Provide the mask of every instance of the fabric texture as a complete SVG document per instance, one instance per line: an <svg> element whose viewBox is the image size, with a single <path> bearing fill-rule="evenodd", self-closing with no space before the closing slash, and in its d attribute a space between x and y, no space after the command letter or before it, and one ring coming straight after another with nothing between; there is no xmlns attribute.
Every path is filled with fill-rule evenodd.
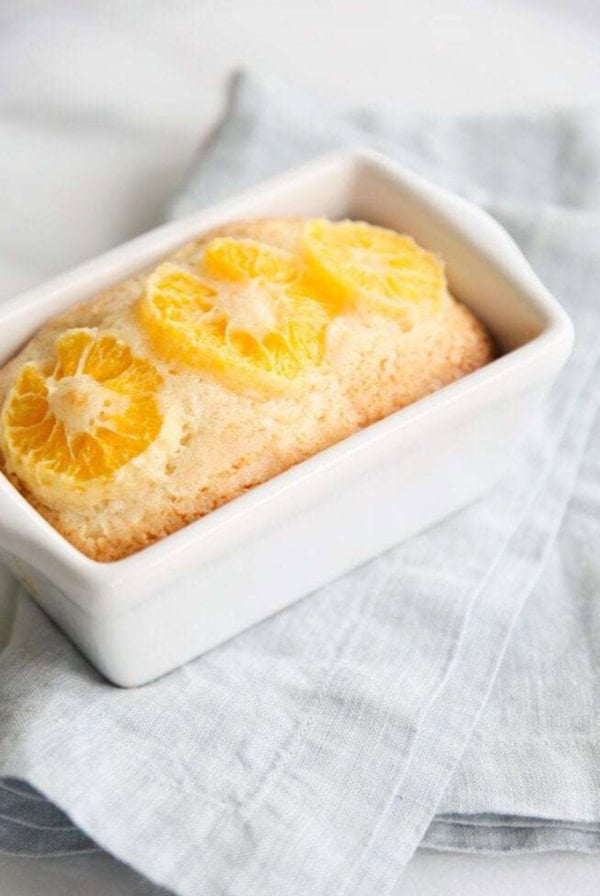
<svg viewBox="0 0 600 896"><path fill-rule="evenodd" d="M578 334L574 354L515 452L509 473L486 498L185 667L140 690L120 691L104 682L27 596L5 575L0 590L10 613L0 667L0 850L35 855L106 849L156 883L181 895L277 896L305 891L318 895L389 893L417 846L465 851L596 850L600 847L600 742L598 738L600 611L597 599L600 569L596 546L600 527L599 374L600 117L576 113L527 118L408 120L394 108L342 109L271 78L243 77L236 82L228 115L201 154L171 213L180 215L327 150L356 142L374 146L486 207L513 235L539 274L571 314Z"/></svg>

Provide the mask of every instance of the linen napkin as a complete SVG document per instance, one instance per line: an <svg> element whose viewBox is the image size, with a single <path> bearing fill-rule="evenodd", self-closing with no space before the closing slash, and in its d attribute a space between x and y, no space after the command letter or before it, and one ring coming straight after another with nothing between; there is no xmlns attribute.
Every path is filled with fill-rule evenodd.
<svg viewBox="0 0 600 896"><path fill-rule="evenodd" d="M597 849L600 845L600 754L597 734L599 613L595 603L600 571L593 549L599 528L598 391L600 239L599 118L587 113L512 119L407 120L395 108L341 109L270 78L243 77L237 84L228 117L203 152L172 213L178 215L327 149L354 142L372 144L486 206L506 226L575 320L578 337L573 357L525 436L506 478L485 499L165 678L137 691L118 691L103 681L24 593L7 580L2 594L12 609L0 659L0 815L0 848L37 855L91 849L98 844L157 883L182 894L319 894L389 893L417 845L466 850Z"/></svg>

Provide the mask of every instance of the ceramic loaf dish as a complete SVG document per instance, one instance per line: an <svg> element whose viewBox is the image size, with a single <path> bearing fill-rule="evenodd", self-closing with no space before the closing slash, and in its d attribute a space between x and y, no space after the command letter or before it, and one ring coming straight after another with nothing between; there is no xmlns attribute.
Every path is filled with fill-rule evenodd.
<svg viewBox="0 0 600 896"><path fill-rule="evenodd" d="M310 355L298 378L298 365L283 352L275 368L253 369L254 379L235 374L225 382L222 351L203 343L203 375L189 364L198 346L188 342L185 363L174 363L164 331L130 318L126 364L146 386L132 390L131 378L113 370L122 391L132 396L129 421L138 441L127 449L115 438L112 475L141 466L168 473L162 462L146 466L155 446L177 441L177 428L164 427L172 404L158 397L175 376L207 382L186 396L193 418L199 401L210 421L208 395L241 420L260 406L262 420L273 418L278 447L240 478L225 473L231 491L214 488L210 502L187 507L166 528L181 526L163 538L153 522L114 524L98 542L82 526L80 548L67 539L79 509L51 506L52 472L27 463L20 469L17 454L4 440L8 477L0 475L0 558L102 674L121 687L143 684L202 653L481 496L502 474L531 416L572 349L572 325L555 299L546 291L506 232L481 210L378 154L359 149L332 155L275 178L247 192L158 229L0 306L0 360L4 408L26 359L42 361L42 377L68 382L54 395L59 407L82 420L101 405L97 391L90 407L69 401L70 358L85 355L89 330L105 332L111 318L147 294L148 277L166 263L193 268L201 247L197 237L227 226L227 222L298 218L363 221L412 236L433 257L444 259L448 290L430 294L438 313L413 325L384 306L361 313L387 322L367 333L374 352L388 352L390 334L399 354L390 354L380 388L378 365L349 367L325 340L302 340ZM339 302L348 292L335 276L322 306L338 328L357 311L339 313ZM64 355L65 366L57 369L56 338L63 330L85 331ZM325 412L311 412L306 433L297 428L310 394ZM89 447L77 455L89 472L94 474L97 454ZM489 364L489 343L476 319L491 333L500 353ZM59 449L59 474L74 472ZM107 563L92 559L96 546L104 559L134 552ZM280 379L291 373L293 382L279 392ZM309 327L319 328L320 313L309 317ZM182 308L168 320L177 329ZM112 512L106 494L98 509ZM357 317L348 332L363 332ZM280 229L293 239L294 224ZM283 421L291 438L280 438ZM292 285L285 272L280 287Z"/></svg>

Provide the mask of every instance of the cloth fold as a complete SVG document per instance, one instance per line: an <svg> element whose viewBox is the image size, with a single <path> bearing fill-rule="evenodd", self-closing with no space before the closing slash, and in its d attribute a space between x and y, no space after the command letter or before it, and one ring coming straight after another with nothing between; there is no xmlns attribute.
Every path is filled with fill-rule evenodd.
<svg viewBox="0 0 600 896"><path fill-rule="evenodd" d="M243 76L235 84L229 113L199 158L171 213L180 215L321 152L354 142L375 146L486 207L511 232L540 275L573 316L578 338L573 356L515 453L510 472L485 499L143 690L120 692L104 682L24 593L5 595L14 607L0 663L0 846L38 855L46 836L48 852L83 851L98 844L157 883L181 894L279 896L305 889L315 896L389 893L417 846L487 852L600 848L600 750L598 732L599 561L593 550L600 524L599 391L600 307L595 294L600 277L600 115L575 113L526 118L409 120L394 108L342 109L269 77Z"/></svg>

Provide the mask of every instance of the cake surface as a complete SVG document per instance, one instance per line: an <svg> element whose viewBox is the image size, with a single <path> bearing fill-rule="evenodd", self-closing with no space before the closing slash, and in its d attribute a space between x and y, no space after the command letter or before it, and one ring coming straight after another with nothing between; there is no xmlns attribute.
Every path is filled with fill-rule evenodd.
<svg viewBox="0 0 600 896"><path fill-rule="evenodd" d="M448 293L442 262L406 236L358 222L290 219L267 219L234 223L193 240L150 271L139 273L50 320L0 372L0 468L40 514L78 549L96 561L115 561L143 548L343 438L480 367L494 358L492 342L481 323Z"/></svg>

